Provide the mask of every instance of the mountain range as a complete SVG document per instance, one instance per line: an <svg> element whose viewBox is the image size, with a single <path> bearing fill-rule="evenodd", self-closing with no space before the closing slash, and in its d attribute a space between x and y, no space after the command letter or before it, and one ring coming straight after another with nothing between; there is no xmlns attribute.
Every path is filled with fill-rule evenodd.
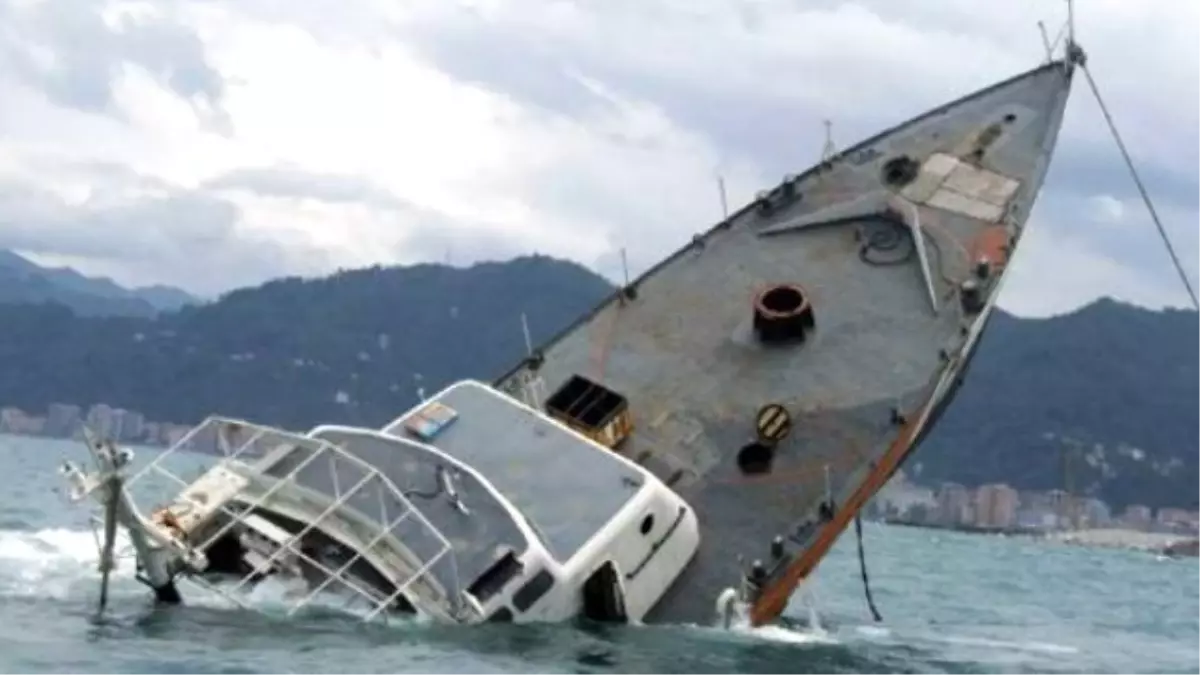
<svg viewBox="0 0 1200 675"><path fill-rule="evenodd" d="M0 304L43 303L47 302L65 305L81 316L152 316L161 311L175 310L187 304L199 303L198 299L185 291L171 286L155 285L128 290L107 278L88 277L70 268L48 268L40 266L13 251L0 249Z"/></svg>
<svg viewBox="0 0 1200 675"><path fill-rule="evenodd" d="M458 378L494 379L525 354L521 316L525 314L534 342L543 341L614 290L607 281L581 266L540 255L461 268L438 265L357 269L317 279L285 278L228 293L215 301L147 312L118 311L137 301L155 306L147 290L103 293L107 280L63 283L23 301L0 302L0 404L41 411L54 401L86 406L100 402L140 411L152 420L193 423L215 412L299 430L328 421L379 426L417 402L419 389L430 392ZM960 394L904 469L924 484L1005 482L1025 490L1064 487L1103 498L1117 508L1132 503L1196 508L1198 467L1198 316L1193 311L1155 311L1103 299L1065 315L1044 319L1021 318L1002 312L995 316ZM33 279L74 279L66 272L56 275L28 274ZM166 306L187 300L166 290Z"/></svg>

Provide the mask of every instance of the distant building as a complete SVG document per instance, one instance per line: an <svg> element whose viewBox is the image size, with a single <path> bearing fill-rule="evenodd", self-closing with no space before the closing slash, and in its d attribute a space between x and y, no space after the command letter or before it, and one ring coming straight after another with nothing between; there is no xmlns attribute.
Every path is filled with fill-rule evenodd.
<svg viewBox="0 0 1200 675"><path fill-rule="evenodd" d="M79 406L70 404L58 403L53 403L48 406L44 433L49 436L65 438L73 437L82 424L82 412Z"/></svg>
<svg viewBox="0 0 1200 675"><path fill-rule="evenodd" d="M1019 504L1019 496L1016 490L1005 484L990 484L982 486L976 491L975 502L975 524L980 527L993 528L1013 528L1017 523L1017 512Z"/></svg>
<svg viewBox="0 0 1200 675"><path fill-rule="evenodd" d="M1200 535L1200 511L1193 510L1189 514L1189 520L1186 526L1186 532L1192 536L1196 536Z"/></svg>
<svg viewBox="0 0 1200 675"><path fill-rule="evenodd" d="M1197 529L1197 513L1177 508L1162 508L1157 511L1156 522L1160 529L1181 533L1191 533Z"/></svg>
<svg viewBox="0 0 1200 675"><path fill-rule="evenodd" d="M144 433L145 420L143 415L138 412L118 408L112 411L112 434L114 438L123 441L130 441L141 440Z"/></svg>
<svg viewBox="0 0 1200 675"><path fill-rule="evenodd" d="M1061 520L1059 512L1061 495L1052 495L1046 492L1034 491L1022 491L1019 496L1020 505L1017 515L1017 519L1019 527L1046 531L1059 529Z"/></svg>
<svg viewBox="0 0 1200 675"><path fill-rule="evenodd" d="M961 484L953 483L943 483L937 494L937 505L938 521L943 524L950 525L969 523L972 519L972 511L971 494L969 490Z"/></svg>
<svg viewBox="0 0 1200 675"><path fill-rule="evenodd" d="M160 423L149 421L144 423L143 436L143 442L150 445L156 445L161 442L162 426Z"/></svg>
<svg viewBox="0 0 1200 675"><path fill-rule="evenodd" d="M171 446L181 441L186 434L191 430L191 427L166 423L161 425L160 438L160 442L165 445Z"/></svg>
<svg viewBox="0 0 1200 675"><path fill-rule="evenodd" d="M101 438L113 438L114 426L114 409L108 405L103 403L99 403L91 407L88 412L86 420L87 425L93 433L97 435Z"/></svg>
<svg viewBox="0 0 1200 675"><path fill-rule="evenodd" d="M15 422L19 423L18 416L23 415L22 411L16 408L7 407L9 408L0 408L0 433L20 433L12 428Z"/></svg>
<svg viewBox="0 0 1200 675"><path fill-rule="evenodd" d="M44 427L44 418L29 415L19 408L12 407L0 408L0 433L6 433L32 435L41 434Z"/></svg>
<svg viewBox="0 0 1200 675"><path fill-rule="evenodd" d="M1019 527L1027 529L1047 531L1057 529L1059 520L1057 514L1043 507L1035 506L1026 507L1022 505L1017 514L1017 523Z"/></svg>
<svg viewBox="0 0 1200 675"><path fill-rule="evenodd" d="M908 481L903 471L898 471L874 497L878 511L877 514L882 517L912 519L913 509L919 505L928 510L936 507L936 501L933 491L915 484Z"/></svg>
<svg viewBox="0 0 1200 675"><path fill-rule="evenodd" d="M47 406L44 416L34 415L12 406L0 408L0 432L27 435L37 435L56 438L80 439L85 425L93 434L118 442L154 445L171 444L189 431L190 427L168 423L150 421L139 411L116 408L104 403L97 403L85 411L78 405L56 402Z"/></svg>
<svg viewBox="0 0 1200 675"><path fill-rule="evenodd" d="M1138 504L1140 505L1131 505L1127 507L1121 517L1121 524L1127 527L1138 530L1148 530L1153 522L1151 509L1147 506Z"/></svg>
<svg viewBox="0 0 1200 675"><path fill-rule="evenodd" d="M1082 526L1085 500L1081 497L1074 495L1063 490L1051 490L1046 493L1050 507L1056 515L1058 529L1078 529Z"/></svg>
<svg viewBox="0 0 1200 675"><path fill-rule="evenodd" d="M128 413L127 410L120 408L114 408L111 412L110 418L111 422L109 432L114 440L122 440L124 436L123 431L125 424L125 418Z"/></svg>
<svg viewBox="0 0 1200 675"><path fill-rule="evenodd" d="M1112 520L1109 506L1102 500L1095 498L1089 498L1083 501L1081 527L1090 528L1100 528L1108 526Z"/></svg>

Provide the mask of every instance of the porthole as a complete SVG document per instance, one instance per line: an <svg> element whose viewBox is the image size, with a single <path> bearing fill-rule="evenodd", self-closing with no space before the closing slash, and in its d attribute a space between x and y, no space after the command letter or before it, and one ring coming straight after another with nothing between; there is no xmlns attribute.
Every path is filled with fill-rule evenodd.
<svg viewBox="0 0 1200 675"><path fill-rule="evenodd" d="M643 519L640 526L640 532L643 536L648 535L652 531L654 524L654 518L653 514L647 514Z"/></svg>

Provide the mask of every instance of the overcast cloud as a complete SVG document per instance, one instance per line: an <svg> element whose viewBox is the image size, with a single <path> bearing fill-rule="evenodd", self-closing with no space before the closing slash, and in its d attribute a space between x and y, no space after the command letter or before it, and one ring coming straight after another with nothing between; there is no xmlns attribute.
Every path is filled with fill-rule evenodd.
<svg viewBox="0 0 1200 675"><path fill-rule="evenodd" d="M459 265L535 251L571 258L616 279L620 247L626 247L635 274L720 217L714 176L723 174L734 204L816 160L823 142L822 119L833 119L835 141L843 145L1034 65L1043 57L1037 19L1054 34L1065 18L1065 4L1047 1L833 0L636 0L574 1L328 0L0 0L0 246L131 284L171 283L205 295L287 274L320 274L341 267L448 259ZM1001 305L1020 314L1055 314L1105 294L1156 307L1186 300L1085 82L1078 80L1052 170ZM1079 3L1078 31L1104 94L1194 281L1198 274L1200 3L1171 0L1090 0Z"/></svg>

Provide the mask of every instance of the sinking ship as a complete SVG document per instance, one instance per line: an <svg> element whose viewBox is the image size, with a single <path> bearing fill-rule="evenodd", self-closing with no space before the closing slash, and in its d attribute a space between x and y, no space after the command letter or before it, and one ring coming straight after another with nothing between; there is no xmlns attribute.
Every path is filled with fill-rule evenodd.
<svg viewBox="0 0 1200 675"><path fill-rule="evenodd" d="M497 380L453 382L379 429L326 424L299 434L238 419L212 417L135 472L129 451L90 437L97 470L65 465L77 498L99 503L104 579L113 565L114 532L126 529L140 577L164 603L181 600L176 581L187 580L236 598L239 591L275 578L293 583L292 612L324 596L340 598L368 619L416 614L447 622L599 620L712 624L737 611L755 626L773 621L868 501L912 454L956 395L987 326L1047 171L1082 50L1071 40L1066 49L1031 70L939 107L823 159L802 174L791 175L686 244L543 344L530 344L526 355ZM190 450L216 454L219 460L193 481L171 468L172 456ZM154 505L136 496L138 488L166 477L181 490Z"/></svg>

